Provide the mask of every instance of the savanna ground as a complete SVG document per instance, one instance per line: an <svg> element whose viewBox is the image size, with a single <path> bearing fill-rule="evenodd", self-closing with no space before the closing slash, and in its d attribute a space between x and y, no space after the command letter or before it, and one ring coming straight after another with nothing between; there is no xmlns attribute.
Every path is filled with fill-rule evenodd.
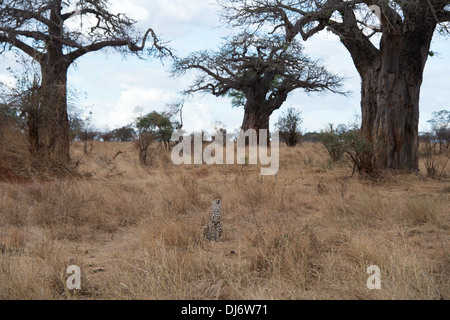
<svg viewBox="0 0 450 320"><path fill-rule="evenodd" d="M258 166L176 166L171 163L169 152L153 151L153 166L144 168L139 165L138 155L133 143L92 142L85 156L82 143L72 144L72 158L79 161L79 172L87 173L84 179L19 179L7 170L2 169L0 187L0 299L439 299L448 299L450 295L450 258L449 254L450 202L450 179L443 177L439 180L428 179L421 160L421 174L386 173L376 181L351 174L351 169L344 163L330 164L326 151L320 144L305 143L294 148L280 147L280 172L274 177L261 177ZM203 238L202 229L208 219L212 194L223 195L223 239L219 242L210 242ZM82 285L81 291L71 291L66 288L67 269L71 264L81 267ZM374 264L381 268L382 290L369 290L366 285L368 277L367 268ZM119 150L123 152L113 161L109 161Z"/></svg>

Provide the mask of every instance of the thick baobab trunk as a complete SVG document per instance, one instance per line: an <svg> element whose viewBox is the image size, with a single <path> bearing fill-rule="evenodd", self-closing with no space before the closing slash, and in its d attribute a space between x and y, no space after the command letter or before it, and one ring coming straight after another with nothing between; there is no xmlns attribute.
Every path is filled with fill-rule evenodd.
<svg viewBox="0 0 450 320"><path fill-rule="evenodd" d="M258 133L259 129L269 129L269 125L270 115L268 112L263 111L259 108L254 106L246 106L244 112L244 117L242 126L242 130L246 131L250 129L255 129Z"/></svg>
<svg viewBox="0 0 450 320"><path fill-rule="evenodd" d="M419 145L418 134L419 112L419 100L424 68L429 51L432 33L427 34L423 33L420 37L428 37L422 41L418 36L416 32L410 34L406 33L401 35L387 36L382 42L379 58L371 65L359 71L362 78L362 98L361 102L362 114L362 133L374 143L375 151L373 162L374 167L380 169L399 169L411 171L418 171L419 159L418 153Z"/></svg>
<svg viewBox="0 0 450 320"><path fill-rule="evenodd" d="M256 130L258 144L259 142L259 129L265 129L268 131L267 140L268 138L267 144L269 141L269 123L270 117L273 111L266 107L266 103L251 99L247 99L244 109L244 117L243 122L241 128L244 132L250 129Z"/></svg>
<svg viewBox="0 0 450 320"><path fill-rule="evenodd" d="M67 96L66 92L67 76L67 65L58 64L41 65L42 79L40 91L40 97L38 105L33 106L32 110L29 114L28 128L30 140L31 150L34 155L38 156L43 160L61 164L65 164L70 161L69 150L69 122L67 110Z"/></svg>
<svg viewBox="0 0 450 320"><path fill-rule="evenodd" d="M376 168L383 169L403 169L413 171L418 170L418 136L420 84L412 85L402 72L393 73L383 72L376 73L372 69L362 80L362 133L373 141L375 149L373 163Z"/></svg>
<svg viewBox="0 0 450 320"><path fill-rule="evenodd" d="M375 156L375 166L383 168L402 169L413 171L417 171L419 162L418 154L419 142L418 138L419 108L420 84L416 85L408 84L406 79L402 78L401 74L386 75L381 81L385 91L379 98L379 108L375 120L373 128L373 133L380 145Z"/></svg>
<svg viewBox="0 0 450 320"><path fill-rule="evenodd" d="M41 75L42 75L39 99L39 103L34 105L29 115L29 134L32 153L43 161L54 164L66 164L70 161L69 148L69 122L67 110L67 72L71 61L66 58L63 53L63 45L56 41L46 41L47 53L40 57ZM60 13L62 9L62 2L58 0L54 3L50 13L50 21L61 21ZM59 37L63 37L63 31L62 24L55 23L49 26L48 30L49 36Z"/></svg>

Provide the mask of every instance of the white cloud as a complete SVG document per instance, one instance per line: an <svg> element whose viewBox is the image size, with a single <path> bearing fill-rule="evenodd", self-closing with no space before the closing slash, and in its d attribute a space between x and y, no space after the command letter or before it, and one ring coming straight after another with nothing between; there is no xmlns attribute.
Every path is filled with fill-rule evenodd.
<svg viewBox="0 0 450 320"><path fill-rule="evenodd" d="M1 74L0 72L0 83L2 83L8 86L11 86L15 84L15 80L12 76L5 74Z"/></svg>
<svg viewBox="0 0 450 320"><path fill-rule="evenodd" d="M145 0L130 0L126 1L114 0L110 2L114 12L126 13L131 18L137 20L142 28L146 28L150 27L154 29L156 33L171 37L185 35L192 31L195 27L217 26L217 22L215 13L217 7L213 5L216 1L208 0L173 0L169 1L165 0L155 0L151 1Z"/></svg>
<svg viewBox="0 0 450 320"><path fill-rule="evenodd" d="M173 102L176 97L172 92L159 89L148 89L133 87L128 88L123 88L118 102L103 102L97 101L96 106L93 110L93 122L98 127L103 128L107 127L112 129L132 123L139 114L137 114L137 107L139 107L139 113L146 114L152 111L163 112L167 103ZM219 119L215 116L214 111L210 104L197 101L192 102L186 102L183 109L183 129L189 133L204 130L210 132L214 130L216 123Z"/></svg>
<svg viewBox="0 0 450 320"><path fill-rule="evenodd" d="M131 18L137 21L144 21L150 19L150 13L148 7L148 3L147 6L139 4L142 1L135 1L137 0L132 1L128 0L128 1L113 0L111 3L111 11L115 13L125 13Z"/></svg>
<svg viewBox="0 0 450 320"><path fill-rule="evenodd" d="M196 102L190 103L185 104L183 111L183 129L188 132L198 132L202 130L209 131L214 130L215 120L211 112L211 107L204 103Z"/></svg>
<svg viewBox="0 0 450 320"><path fill-rule="evenodd" d="M120 93L120 99L116 102L98 102L98 104L93 112L93 117L96 123L101 127L108 126L113 128L126 125L132 122L137 115L135 112L137 107L141 107L144 114L154 111L162 111L167 103L173 102L175 96L172 92L163 90L158 88L151 88L133 87L126 85L122 85L122 89Z"/></svg>

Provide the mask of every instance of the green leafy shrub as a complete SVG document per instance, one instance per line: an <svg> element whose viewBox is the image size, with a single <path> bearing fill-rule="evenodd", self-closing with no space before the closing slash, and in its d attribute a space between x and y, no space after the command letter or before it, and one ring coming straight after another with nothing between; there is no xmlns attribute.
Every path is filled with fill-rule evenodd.
<svg viewBox="0 0 450 320"><path fill-rule="evenodd" d="M375 143L365 136L358 127L354 125L349 128L344 125L339 125L336 130L331 123L329 129L321 132L319 136L319 140L324 146L328 152L332 161L337 162L342 159L348 163L353 169L353 174L356 171L361 174L365 174L374 177L378 174L373 164L373 160L375 149Z"/></svg>

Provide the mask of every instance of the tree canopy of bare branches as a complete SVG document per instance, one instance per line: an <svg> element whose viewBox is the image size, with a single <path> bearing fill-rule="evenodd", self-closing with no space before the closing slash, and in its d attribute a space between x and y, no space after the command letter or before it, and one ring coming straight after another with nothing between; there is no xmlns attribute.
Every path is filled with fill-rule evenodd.
<svg viewBox="0 0 450 320"><path fill-rule="evenodd" d="M245 110L242 129L269 129L269 116L282 106L291 92L300 88L308 92L323 92L328 91L343 94L341 87L342 77L331 74L317 61L313 61L303 54L301 45L294 41L288 44L282 37L269 37L246 33L242 33L227 40L218 51L202 51L193 53L187 58L176 60L173 66L172 74L180 76L191 70L199 70L199 75L186 93L191 93L202 91L218 96L230 95L238 96L242 94L241 100Z"/></svg>
<svg viewBox="0 0 450 320"><path fill-rule="evenodd" d="M79 0L75 1L51 0L0 0L0 44L3 50L17 49L29 56L39 64L41 69L40 98L27 112L32 126L28 127L32 152L41 157L54 162L65 163L69 162L69 124L67 112L67 99L66 95L67 79L67 70L78 58L90 52L94 52L108 48L113 48L124 54L129 53L139 55L147 49L147 54L160 56L159 57L172 54L157 37L152 28L142 32L136 28L136 22L124 14L111 12L108 1L104 0ZM151 46L146 44L151 38Z"/></svg>

